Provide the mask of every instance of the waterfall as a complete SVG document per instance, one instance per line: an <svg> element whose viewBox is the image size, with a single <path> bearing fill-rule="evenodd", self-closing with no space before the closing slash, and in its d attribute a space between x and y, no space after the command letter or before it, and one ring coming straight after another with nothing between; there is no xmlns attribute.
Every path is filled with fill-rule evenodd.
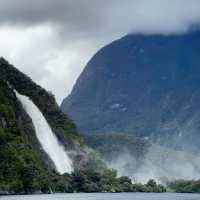
<svg viewBox="0 0 200 200"><path fill-rule="evenodd" d="M51 129L47 122L45 118L36 105L27 97L18 93L16 90L15 92L18 99L22 104L25 110L32 120L35 130L37 138L39 141L43 149L48 155L55 165L57 171L61 174L65 173L69 173L73 171L72 162L68 155L67 154L64 148L59 142L57 138Z"/></svg>

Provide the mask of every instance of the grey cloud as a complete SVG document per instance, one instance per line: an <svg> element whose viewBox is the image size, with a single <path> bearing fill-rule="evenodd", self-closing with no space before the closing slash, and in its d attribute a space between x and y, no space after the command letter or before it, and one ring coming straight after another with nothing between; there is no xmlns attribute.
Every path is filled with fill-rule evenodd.
<svg viewBox="0 0 200 200"><path fill-rule="evenodd" d="M63 25L70 28L77 28L77 29L85 27L86 28L91 27L91 29L98 19L100 19L100 13L96 11L96 5L99 10L98 4L100 3L95 3L95 1L91 1L85 0L86 1L66 0L41 0L43 1L37 0L33 1L21 0L9 0L0 2L0 22L3 24L9 24L29 26L37 24L48 23L53 23L57 25Z"/></svg>
<svg viewBox="0 0 200 200"><path fill-rule="evenodd" d="M36 24L47 23L52 23L63 28L66 32L70 33L87 35L91 36L105 34L109 34L113 32L126 32L130 31L135 32L154 33L162 33L179 32L187 30L190 25L193 24L199 23L200 19L200 0L128 0L124 1L118 0L101 1L97 0L39 0L32 1L22 0L7 0L0 2L0 22L3 24L9 24L24 25L28 26Z"/></svg>

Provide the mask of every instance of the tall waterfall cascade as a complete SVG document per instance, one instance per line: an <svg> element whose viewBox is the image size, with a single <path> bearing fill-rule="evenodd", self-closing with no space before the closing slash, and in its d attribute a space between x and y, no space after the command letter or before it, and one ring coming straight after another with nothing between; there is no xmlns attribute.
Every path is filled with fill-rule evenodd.
<svg viewBox="0 0 200 200"><path fill-rule="evenodd" d="M68 155L64 148L59 142L57 138L50 127L45 118L38 108L31 100L31 99L26 96L19 94L16 90L15 92L18 99L21 103L23 107L32 120L35 130L37 138L39 141L43 149L48 155L53 162L55 166L57 171L61 174L66 173L71 173L73 170L73 165L72 161Z"/></svg>

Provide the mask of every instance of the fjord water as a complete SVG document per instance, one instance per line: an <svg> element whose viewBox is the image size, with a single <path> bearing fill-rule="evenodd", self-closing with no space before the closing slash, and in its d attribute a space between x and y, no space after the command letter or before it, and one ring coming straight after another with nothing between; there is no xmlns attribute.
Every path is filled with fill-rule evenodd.
<svg viewBox="0 0 200 200"><path fill-rule="evenodd" d="M41 145L45 152L46 152L53 162L58 172L62 174L68 172L66 173L70 173L73 171L72 162L64 148L58 141L58 140L55 135L52 131L45 118L43 115L34 103L27 97L23 95L22 95L15 91L17 97L22 104L25 110L32 120L35 129L36 135Z"/></svg>
<svg viewBox="0 0 200 200"><path fill-rule="evenodd" d="M31 195L11 196L4 196L0 197L1 200L67 200L116 200L200 200L200 194L187 194L167 193L158 194L156 193L99 193L87 194L83 193L85 194L61 194L41 195Z"/></svg>

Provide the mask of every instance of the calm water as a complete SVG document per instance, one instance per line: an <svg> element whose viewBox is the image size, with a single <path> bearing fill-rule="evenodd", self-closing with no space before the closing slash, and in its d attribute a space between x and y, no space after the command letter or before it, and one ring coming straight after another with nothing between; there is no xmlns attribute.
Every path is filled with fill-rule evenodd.
<svg viewBox="0 0 200 200"><path fill-rule="evenodd" d="M133 193L109 194L103 194L97 193L95 194L62 194L42 195L32 195L12 196L1 196L0 199L3 200L200 200L200 194L171 194L167 193L161 194L139 193Z"/></svg>

